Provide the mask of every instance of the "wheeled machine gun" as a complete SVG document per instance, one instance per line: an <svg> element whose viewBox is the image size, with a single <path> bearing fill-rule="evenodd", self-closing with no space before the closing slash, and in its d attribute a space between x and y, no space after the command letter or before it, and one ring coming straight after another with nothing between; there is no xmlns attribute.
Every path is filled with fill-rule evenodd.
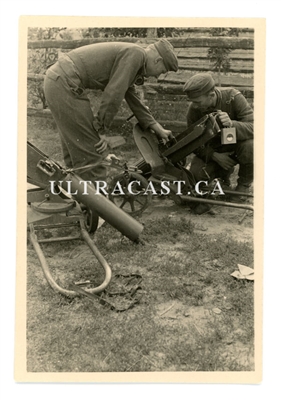
<svg viewBox="0 0 281 400"><path fill-rule="evenodd" d="M81 239L85 241L104 270L105 275L103 283L98 286L84 291L89 295L94 295L103 291L111 281L111 268L101 254L89 235L89 232L95 232L98 227L99 217L110 224L133 242L139 242L143 226L132 217L114 204L104 196L96 192L95 186L83 181L75 172L62 167L33 145L27 141L27 182L34 186L27 191L27 220L30 240L36 252L42 267L45 277L52 288L56 291L68 297L73 297L81 294L81 288L77 289L74 284L71 288L63 288L53 277L40 244ZM79 234L72 236L62 236L38 239L39 230L53 229L60 230L69 227L76 227ZM71 182L71 197L68 189ZM50 188L53 183L53 190Z"/></svg>
<svg viewBox="0 0 281 400"><path fill-rule="evenodd" d="M169 196L179 205L186 203L190 204L199 203L206 203L215 205L253 210L252 205L219 200L212 196L215 183L209 185L204 187L204 196L197 192L194 178L188 169L184 167L184 162L186 157L221 133L222 129L217 120L217 113L212 113L205 116L176 137L175 141L164 144L158 141L155 137L149 130L142 130L139 124L136 124L133 129L133 134L135 142L143 158L136 163L136 172L130 172L127 170L122 174L117 175L113 180L111 184L111 189L113 189L117 182L121 182L124 194L120 196L109 195L109 198L117 205L130 214L135 215L139 215L147 208L151 201L152 191L147 192L147 187L152 184L156 191L154 194L160 193L161 184L169 182ZM250 194L228 190L224 190L223 194L231 196L253 196ZM133 187L134 184L136 191L128 191L128 186ZM182 182L180 192L177 182Z"/></svg>
<svg viewBox="0 0 281 400"><path fill-rule="evenodd" d="M149 204L151 197L151 192L147 192L147 188L151 183L156 190L155 194L160 193L160 189L163 182L169 182L170 195L178 205L184 202L195 203L206 202L210 204L254 210L251 205L209 199L208 195L214 188L204 186L204 196L199 195L196 189L194 179L189 170L184 167L183 160L198 148L220 133L220 128L216 120L216 115L210 113L177 137L175 143L171 142L166 144L159 143L151 132L142 130L139 124L135 125L133 131L134 140L142 156L135 166L128 167L126 163L121 167L122 172L114 177L109 186L109 198L97 193L95 186L89 184L85 181L83 185L79 184L83 181L75 171L66 169L50 158L29 142L27 144L27 182L36 186L27 191L27 213L29 237L40 261L45 277L52 288L56 291L71 298L82 292L74 287L63 288L56 282L51 273L40 244L45 243L83 239L90 248L105 272L104 282L98 286L87 290L88 295L101 293L109 285L111 278L111 269L89 236L89 232L95 232L98 227L99 218L103 219L132 241L139 243L143 225L131 217L142 213ZM37 234L40 230L73 226L78 227L79 235L38 239ZM123 194L119 195L112 194L112 189L118 184L118 188L123 190ZM244 193L225 191L225 194L244 195ZM180 195L179 188L174 182L182 182ZM71 197L68 191L71 182ZM55 190L51 190L51 181Z"/></svg>

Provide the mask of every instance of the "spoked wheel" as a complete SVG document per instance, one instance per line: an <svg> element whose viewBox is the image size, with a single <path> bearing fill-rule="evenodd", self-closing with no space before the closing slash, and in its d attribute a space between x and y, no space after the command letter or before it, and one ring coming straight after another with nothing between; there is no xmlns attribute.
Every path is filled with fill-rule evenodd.
<svg viewBox="0 0 281 400"><path fill-rule="evenodd" d="M133 172L127 172L127 171L122 174L115 176L111 181L109 185L109 199L118 207L122 209L127 213L133 216L141 215L144 210L150 205L152 197L151 192L145 193L148 185L148 181L141 175L137 173Z"/></svg>
<svg viewBox="0 0 281 400"><path fill-rule="evenodd" d="M97 230L99 221L99 217L97 214L81 203L80 202L80 206L84 216L85 224L88 233L93 233ZM68 200L72 197L66 193L64 189L61 188L56 185L55 190L59 195L62 199L68 199Z"/></svg>

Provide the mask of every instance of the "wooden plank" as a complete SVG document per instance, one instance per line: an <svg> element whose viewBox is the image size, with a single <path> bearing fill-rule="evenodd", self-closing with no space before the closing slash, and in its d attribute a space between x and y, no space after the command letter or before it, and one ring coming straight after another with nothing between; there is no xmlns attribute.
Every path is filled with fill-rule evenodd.
<svg viewBox="0 0 281 400"><path fill-rule="evenodd" d="M162 94L173 95L177 95L181 96L184 95L183 88L184 84L174 84L152 83L145 83L144 88L145 91L150 94L156 93ZM253 98L254 92L254 91L253 87L249 86L250 87L244 86L245 87L231 85L226 87L234 87L238 90L247 98Z"/></svg>
<svg viewBox="0 0 281 400"><path fill-rule="evenodd" d="M231 47L234 49L254 49L254 42L253 38L245 37L209 37L204 37L168 38L168 39L175 48L202 47ZM94 43L111 42L129 42L138 44L142 43L147 45L153 43L159 39L124 37L122 38L92 38L77 40L44 40L28 41L27 45L29 49L47 48L51 48L72 49Z"/></svg>
<svg viewBox="0 0 281 400"><path fill-rule="evenodd" d="M54 121L53 117L49 109L43 110L39 109L27 108L27 115L31 117L41 118L45 118L50 119ZM181 131L181 128L186 130L186 123L179 121L166 121L168 120L163 121L159 120L158 122L164 127L170 127L169 129L173 128L176 132ZM126 143L125 139L121 136L115 136L109 137L110 141L111 148L117 147ZM127 121L125 117L115 117L112 124L111 128L123 126L125 124L133 124L136 122Z"/></svg>
<svg viewBox="0 0 281 400"><path fill-rule="evenodd" d="M175 52L179 60L187 58L190 59L194 58L199 59L207 59L208 49L210 48L206 47L202 47L198 48L175 48ZM229 57L229 58L237 60L254 60L254 51L249 49L235 49L230 52ZM71 51L71 49L62 47L61 49L63 53L68 53L66 52ZM148 44L146 43L137 43L140 47L145 48L146 48Z"/></svg>
<svg viewBox="0 0 281 400"><path fill-rule="evenodd" d="M179 48L182 47L186 48L191 47L226 47L234 49L254 49L254 42L253 38L245 37L193 37L187 38L172 38L170 41L175 48Z"/></svg>
<svg viewBox="0 0 281 400"><path fill-rule="evenodd" d="M198 70L199 66L201 70L212 70L213 68L214 63L207 59L179 59L179 69ZM247 72L249 73L253 72L254 68L254 64L252 60L230 60L230 62L229 71L236 72L240 73L239 72L243 73Z"/></svg>
<svg viewBox="0 0 281 400"><path fill-rule="evenodd" d="M181 88L184 84L194 73L186 71L182 71L175 73L171 72L166 75L160 76L157 83L145 83L144 87L149 88L156 91L160 93L175 94L180 94ZM222 86L233 86L247 91L251 91L253 87L253 78L247 77L241 77L236 75L230 76L221 75ZM45 75L41 74L27 74L27 81L34 81L39 82L44 80ZM213 73L215 80L218 81L217 73Z"/></svg>
<svg viewBox="0 0 281 400"><path fill-rule="evenodd" d="M179 59L179 72L184 70L197 71L213 71L215 65L210 60L204 59ZM254 62L247 60L235 60L231 59L229 68L227 72L246 73L254 73ZM42 81L45 75L41 74L37 74L29 73L28 78L29 81ZM177 79L176 83L179 81Z"/></svg>
<svg viewBox="0 0 281 400"><path fill-rule="evenodd" d="M32 81L39 82L44 80L45 75L43 74L28 73L27 75L27 79L28 81Z"/></svg>
<svg viewBox="0 0 281 400"><path fill-rule="evenodd" d="M176 73L172 72L162 75L158 79L158 83L169 84L184 84L194 73L187 71L182 70ZM252 77L245 77L236 75L228 76L221 74L221 82L222 86L246 87L251 87L254 83ZM218 82L218 74L211 72L216 82Z"/></svg>
<svg viewBox="0 0 281 400"><path fill-rule="evenodd" d="M179 59L184 58L207 58L208 48L191 48L187 49L183 48L174 49L176 54ZM240 60L238 59L247 60L254 60L254 52L253 50L243 49L235 49L230 52L229 56L231 59L235 59Z"/></svg>
<svg viewBox="0 0 281 400"><path fill-rule="evenodd" d="M44 118L53 119L52 113L51 113L50 109L41 109L31 108L27 108L27 116L32 116Z"/></svg>
<svg viewBox="0 0 281 400"><path fill-rule="evenodd" d="M144 90L154 90L159 93L168 94L182 95L182 89L184 84L186 80L195 74L187 71L181 71L185 73L183 74L175 80L175 78L170 79L169 80L167 76L165 79L158 78L158 83L148 83L148 82L144 84ZM239 90L244 92L244 96L246 92L246 97L252 97L251 93L253 93L253 79L245 78L237 79L240 78L236 76L226 77L223 74L221 78L222 86L230 86L235 87ZM27 78L29 82L30 81L43 81L45 75L41 74L28 74ZM216 79L218 79L216 75L217 74L213 74ZM241 84L241 80L243 80L243 84ZM176 74L179 75L179 73Z"/></svg>
<svg viewBox="0 0 281 400"><path fill-rule="evenodd" d="M51 119L55 122L51 113L50 109L40 109L27 107L27 116L34 117ZM128 117L124 117L116 116L114 119L114 126L121 126L125 124L123 123L128 123L127 118ZM111 143L112 141L112 145L116 147L118 145L123 144L123 138L120 136L112 136Z"/></svg>
<svg viewBox="0 0 281 400"><path fill-rule="evenodd" d="M49 48L73 49L91 44L97 43L112 42L121 42L140 43L148 45L155 42L156 40L152 38L150 39L142 39L130 37L125 37L121 38L90 38L78 40L46 40L28 41L28 49Z"/></svg>

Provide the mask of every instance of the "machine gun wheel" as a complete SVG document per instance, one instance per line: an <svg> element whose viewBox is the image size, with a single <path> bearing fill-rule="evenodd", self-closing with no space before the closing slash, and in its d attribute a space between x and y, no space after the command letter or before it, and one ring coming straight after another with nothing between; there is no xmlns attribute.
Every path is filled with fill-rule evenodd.
<svg viewBox="0 0 281 400"><path fill-rule="evenodd" d="M85 224L87 232L89 233L93 233L97 230L99 217L98 216L98 215L91 210L89 208L82 205L81 204L81 208L84 215Z"/></svg>
<svg viewBox="0 0 281 400"><path fill-rule="evenodd" d="M145 194L148 184L148 180L141 175L135 172L125 171L125 172L114 177L109 184L109 199L118 207L122 209L127 213L133 216L141 215L144 210L150 205L152 198L151 191ZM122 192L120 194L120 188L122 188ZM115 194L111 193L115 191Z"/></svg>

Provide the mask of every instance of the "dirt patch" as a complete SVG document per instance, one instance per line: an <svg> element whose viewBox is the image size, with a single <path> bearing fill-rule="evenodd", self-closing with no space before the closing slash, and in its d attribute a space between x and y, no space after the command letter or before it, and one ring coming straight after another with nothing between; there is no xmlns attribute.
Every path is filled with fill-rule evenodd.
<svg viewBox="0 0 281 400"><path fill-rule="evenodd" d="M154 196L152 204L142 215L140 219L144 222L152 217L155 218L165 216L176 221L182 220L182 218L187 219L194 223L196 231L211 235L221 234L229 236L238 241L253 241L253 216L251 211L247 211L243 209L239 209L227 207L214 206L212 209L212 214L207 213L203 215L197 215L193 213L188 206L178 206L174 204L174 202L167 197L158 197ZM243 218L240 224L239 222L238 221Z"/></svg>

